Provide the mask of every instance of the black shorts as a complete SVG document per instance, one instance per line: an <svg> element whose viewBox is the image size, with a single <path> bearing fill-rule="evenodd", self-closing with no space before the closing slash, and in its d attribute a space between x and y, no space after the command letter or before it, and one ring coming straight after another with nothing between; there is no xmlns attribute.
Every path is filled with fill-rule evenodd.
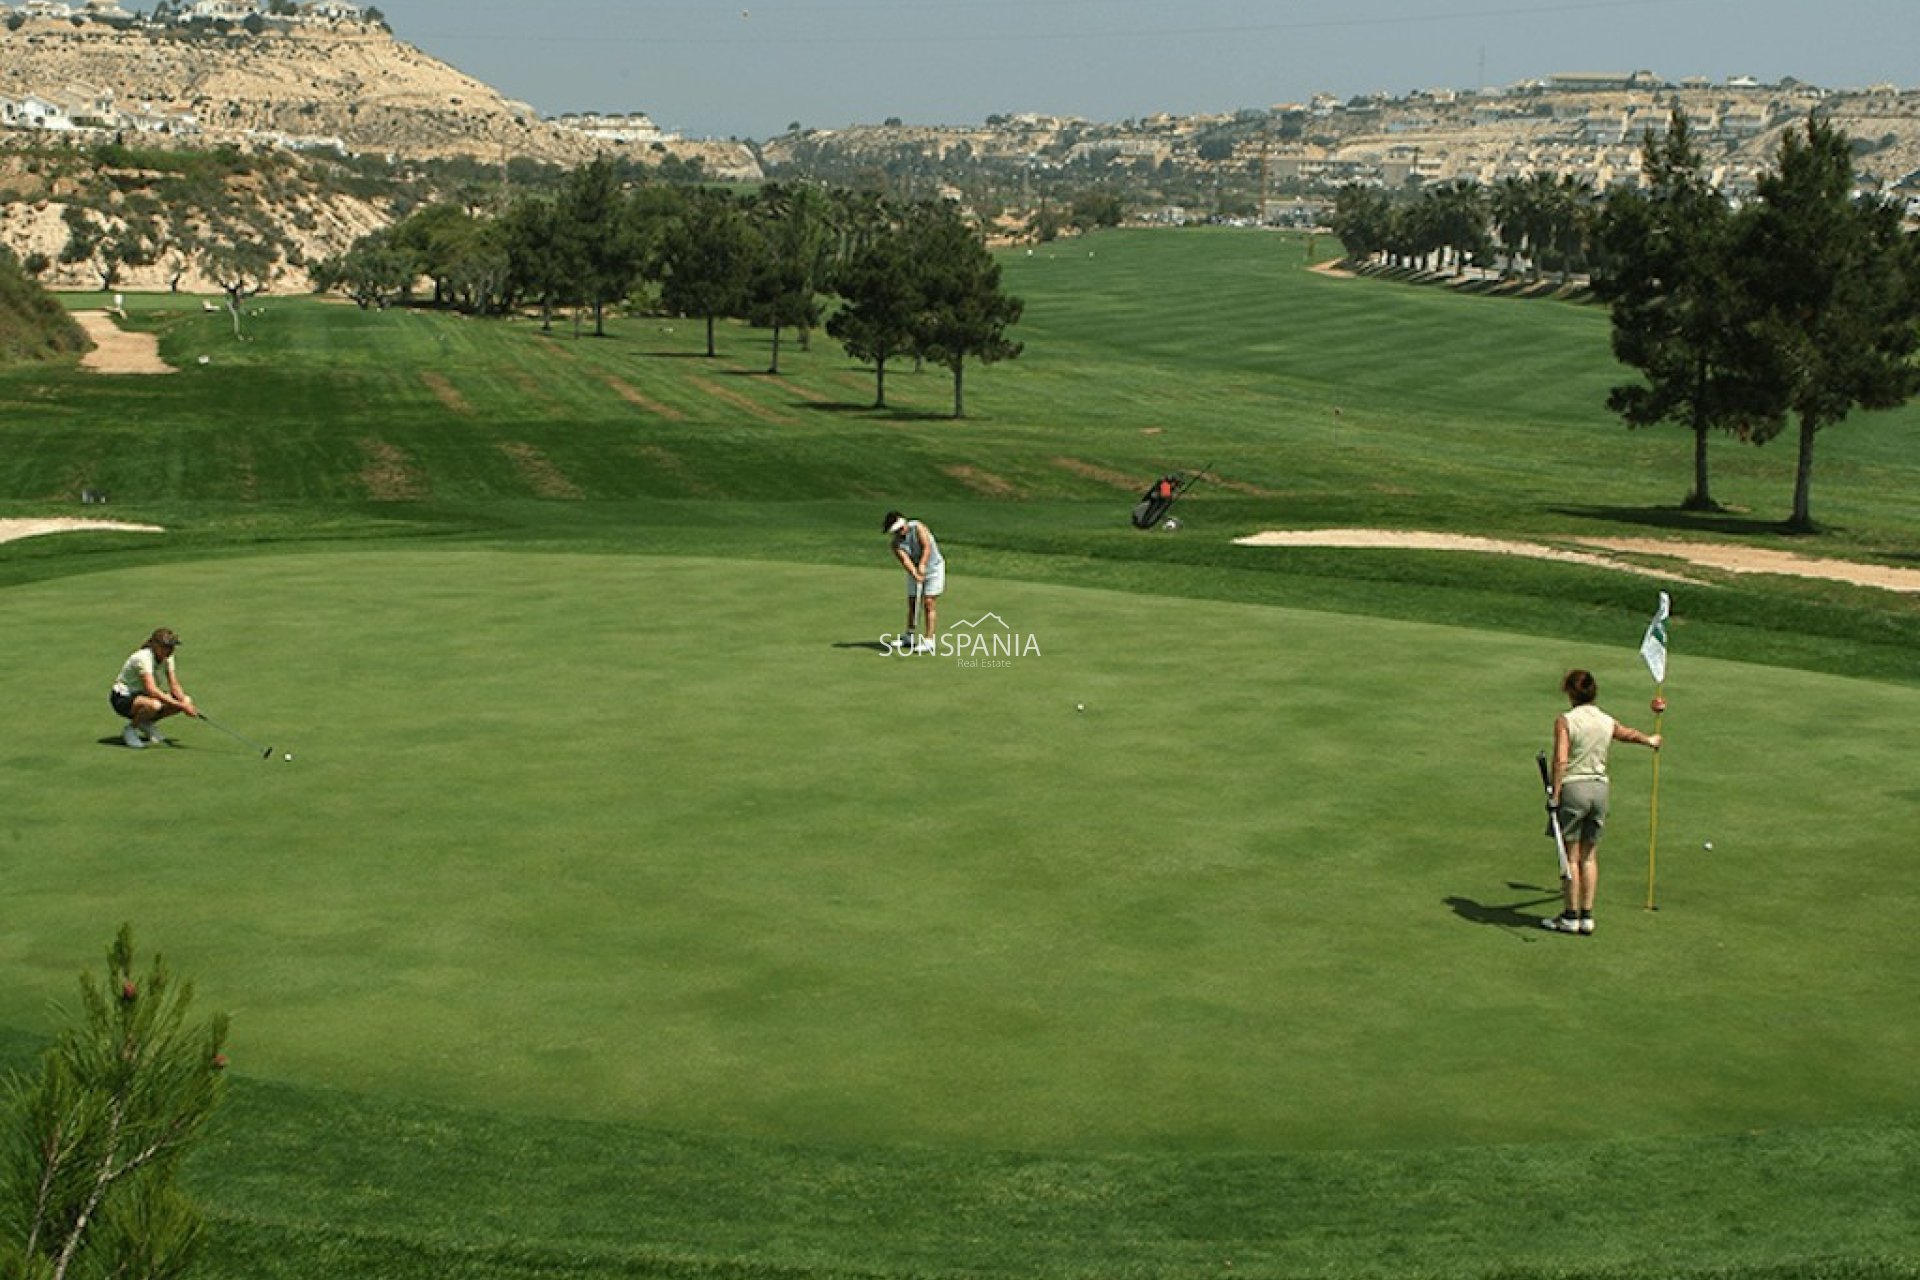
<svg viewBox="0 0 1920 1280"><path fill-rule="evenodd" d="M134 694L113 688L110 692L110 703L115 713L125 719L133 720L133 705Z"/></svg>

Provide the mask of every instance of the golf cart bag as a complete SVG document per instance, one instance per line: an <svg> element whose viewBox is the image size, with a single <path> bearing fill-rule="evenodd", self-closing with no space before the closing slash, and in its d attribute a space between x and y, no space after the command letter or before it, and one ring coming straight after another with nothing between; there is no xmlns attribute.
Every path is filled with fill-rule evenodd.
<svg viewBox="0 0 1920 1280"><path fill-rule="evenodd" d="M1132 510L1131 521L1134 527L1145 530L1153 528L1160 524L1175 501L1192 484L1192 478L1185 473L1177 472L1160 476L1143 494Z"/></svg>

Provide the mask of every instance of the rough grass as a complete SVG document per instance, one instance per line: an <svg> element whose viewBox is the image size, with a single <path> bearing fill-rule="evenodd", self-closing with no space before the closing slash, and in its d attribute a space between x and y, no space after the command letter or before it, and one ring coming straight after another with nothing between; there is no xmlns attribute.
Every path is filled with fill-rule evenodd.
<svg viewBox="0 0 1920 1280"><path fill-rule="evenodd" d="M78 325L56 299L26 274L12 254L0 252L0 368L19 363L32 364L65 358L83 352L89 344Z"/></svg>

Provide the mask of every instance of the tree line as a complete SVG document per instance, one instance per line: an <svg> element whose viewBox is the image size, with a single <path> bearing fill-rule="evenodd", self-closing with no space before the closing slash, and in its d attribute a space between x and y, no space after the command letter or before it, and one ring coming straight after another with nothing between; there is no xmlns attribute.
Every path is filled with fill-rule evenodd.
<svg viewBox="0 0 1920 1280"><path fill-rule="evenodd" d="M610 309L635 309L698 320L705 326L705 355L717 355L717 323L731 318L771 332L769 373L777 375L784 340L807 344L819 328L875 370L875 408L885 408L887 369L903 358L944 368L952 379L954 417L964 416L965 365L1013 358L1022 349L1007 333L1022 315L1022 301L1005 293L982 234L948 201L896 202L868 194L804 183L771 184L747 195L710 187L630 183L604 158L569 172L553 191L522 194L497 211L446 203L427 205L312 268L316 288L343 293L365 309L417 300L478 315L536 313L546 331L565 312L576 330L603 336Z"/></svg>
<svg viewBox="0 0 1920 1280"><path fill-rule="evenodd" d="M1753 198L1736 206L1713 185L1685 113L1676 110L1663 137L1649 131L1643 142L1643 183L1599 197L1579 183L1542 177L1510 180L1489 193L1468 182L1431 189L1415 202L1395 203L1379 192L1350 189L1340 195L1333 227L1351 258L1376 258L1438 270L1496 266L1505 274L1589 272L1593 293L1610 307L1613 353L1640 378L1612 388L1607 403L1632 428L1675 422L1693 434L1693 482L1683 504L1688 510L1720 510L1709 485L1708 442L1716 431L1759 446L1792 431L1797 447L1789 531L1814 531L1810 494L1817 437L1858 409L1896 408L1920 390L1920 238L1906 230L1903 210L1887 198L1857 195L1851 142L1842 130L1815 117L1783 137L1774 168L1762 175Z"/></svg>

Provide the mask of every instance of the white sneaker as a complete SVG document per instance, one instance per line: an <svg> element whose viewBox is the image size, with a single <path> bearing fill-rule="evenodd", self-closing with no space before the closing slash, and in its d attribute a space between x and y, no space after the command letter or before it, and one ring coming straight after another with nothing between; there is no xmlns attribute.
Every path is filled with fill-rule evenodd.
<svg viewBox="0 0 1920 1280"><path fill-rule="evenodd" d="M916 652L930 654L936 652L936 646L935 641L931 638L923 638L916 647Z"/></svg>
<svg viewBox="0 0 1920 1280"><path fill-rule="evenodd" d="M1595 930L1593 917L1589 916L1584 916L1579 922L1579 931L1584 935L1592 935Z"/></svg>
<svg viewBox="0 0 1920 1280"><path fill-rule="evenodd" d="M135 726L130 723L123 730L121 738L124 745L133 749L141 749L145 747L146 743Z"/></svg>
<svg viewBox="0 0 1920 1280"><path fill-rule="evenodd" d="M156 727L149 726L142 731L149 745L167 745L170 741L160 733Z"/></svg>
<svg viewBox="0 0 1920 1280"><path fill-rule="evenodd" d="M1546 930L1573 934L1580 933L1580 921L1559 915L1543 918L1540 923Z"/></svg>

